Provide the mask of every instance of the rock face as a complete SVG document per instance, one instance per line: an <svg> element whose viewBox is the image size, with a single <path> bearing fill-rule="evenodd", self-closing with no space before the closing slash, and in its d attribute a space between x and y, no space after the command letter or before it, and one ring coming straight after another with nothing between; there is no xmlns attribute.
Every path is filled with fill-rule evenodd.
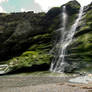
<svg viewBox="0 0 92 92"><path fill-rule="evenodd" d="M4 14L0 14L0 62L2 63L6 63L10 66L11 70L14 70L25 67L31 67L35 66L41 68L41 64L43 69L43 71L45 66L48 70L53 57L53 55L49 54L50 50L51 50L58 40L60 35L58 34L60 33L55 31L62 25L59 25L63 22L60 19L60 14L62 14L62 6L60 7L55 7L51 9L46 13L42 12L43 13L37 13L31 12L25 13L18 13ZM92 63L91 65L92 57L92 20L92 4L91 4L86 7L85 7L83 16L80 22L80 23L79 27L78 27L73 41L71 45L67 48L68 52L68 54L66 58L70 65L69 67L72 68L71 71L79 70L81 68L89 67L89 65L91 69ZM77 16L78 10L79 12L80 4L75 0L73 1L71 1L65 4L66 5L67 13L69 17L67 23L67 29L72 25ZM74 66L75 64L75 67L71 67Z"/></svg>
<svg viewBox="0 0 92 92"><path fill-rule="evenodd" d="M30 67L35 68L37 69L30 69L33 70L38 70L37 66L38 67L42 70L43 67L43 71L45 69L46 71L46 66L48 70L50 65L52 55L49 54L49 52L53 46L53 42L54 42L52 38L54 37L55 32L54 32L58 27L60 21L58 21L59 19L59 13L52 17L51 18L51 14L39 13L27 12L29 13L20 13L2 14L0 16L0 61L2 65L2 63L6 63L10 66L10 70L14 70L25 67ZM42 64L42 68L41 67Z"/></svg>
<svg viewBox="0 0 92 92"><path fill-rule="evenodd" d="M81 20L78 27L73 41L69 47L68 50L69 55L67 57L69 62L76 65L75 69L73 69L73 71L76 70L76 71L80 70L83 71L87 71L91 72L92 70L92 2L91 4L85 7L84 8L84 12Z"/></svg>

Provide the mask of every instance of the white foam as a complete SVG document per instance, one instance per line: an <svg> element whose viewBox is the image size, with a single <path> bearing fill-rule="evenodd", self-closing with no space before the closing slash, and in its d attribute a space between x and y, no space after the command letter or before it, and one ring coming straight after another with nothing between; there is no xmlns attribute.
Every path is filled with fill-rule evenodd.
<svg viewBox="0 0 92 92"><path fill-rule="evenodd" d="M86 76L80 76L82 77L77 77L69 80L69 82L78 83L89 84L87 83L92 82L92 77Z"/></svg>

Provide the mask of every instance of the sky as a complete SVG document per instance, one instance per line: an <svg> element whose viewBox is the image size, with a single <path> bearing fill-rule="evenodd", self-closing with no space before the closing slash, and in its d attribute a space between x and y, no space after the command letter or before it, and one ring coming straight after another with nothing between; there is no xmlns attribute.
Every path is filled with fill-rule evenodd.
<svg viewBox="0 0 92 92"><path fill-rule="evenodd" d="M25 12L29 11L40 12L44 12L42 11L46 12L51 8L53 7L60 6L70 1L71 0L0 0L0 12L4 12L8 13L13 12L22 12L26 11ZM76 0L80 2L82 6L87 5L92 2L92 0Z"/></svg>

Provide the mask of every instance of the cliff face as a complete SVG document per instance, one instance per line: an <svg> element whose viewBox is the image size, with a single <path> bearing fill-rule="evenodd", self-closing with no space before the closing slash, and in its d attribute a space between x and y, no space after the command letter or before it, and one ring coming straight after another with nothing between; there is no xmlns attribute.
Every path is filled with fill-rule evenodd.
<svg viewBox="0 0 92 92"><path fill-rule="evenodd" d="M0 25L1 23L0 28L0 56L1 56L0 58L1 60L6 59L10 57L11 58L13 56L19 55L28 48L31 43L32 36L34 36L41 33L42 29L43 30L41 26L39 25L41 25L40 22L42 17L43 19L44 13L40 14L35 14L32 12L28 12L30 13L23 13L7 14L2 14L0 20L1 21Z"/></svg>
<svg viewBox="0 0 92 92"><path fill-rule="evenodd" d="M62 20L60 20L60 16L62 13L62 6L60 7L55 7L51 9L46 13L35 13L31 12L25 13L20 13L4 14L0 14L0 62L3 63L7 63L10 67L13 70L18 69L24 67L34 67L38 69L41 68L42 70L47 69L49 69L49 67L53 57L53 55L49 54L50 50L52 50L53 46L57 43L60 37L60 34L56 30L61 27ZM80 22L80 24L77 29L74 39L70 46L67 48L68 52L67 58L66 56L67 61L70 65L67 69L71 68L70 71L68 71L66 68L66 72L69 72L73 71L78 70L81 68L90 67L91 69L92 63L91 65L92 55L92 20L92 4L91 4L84 8L84 13ZM76 18L79 11L80 5L77 1L71 1L66 4L65 3L68 16L69 17L67 23L67 31L73 23Z"/></svg>
<svg viewBox="0 0 92 92"><path fill-rule="evenodd" d="M53 38L55 33L54 32L58 27L58 25L60 21L58 21L59 19L59 14L54 15L56 16L51 17L51 14L39 13L27 12L29 13L19 13L5 14L1 14L0 17L0 61L2 65L2 63L6 63L13 68L10 68L14 70L16 69L24 67L39 67L39 70L42 67L44 67L43 70L45 69L49 69L50 64L52 56L52 55L49 54L49 52L53 46L53 42L54 42L52 38Z"/></svg>
<svg viewBox="0 0 92 92"><path fill-rule="evenodd" d="M78 71L87 71L92 72L92 2L91 4L85 7L84 8L84 12L81 20L80 21L79 25L75 34L74 40L73 41L71 45L70 45L68 50L69 54L68 58L69 62L71 62L75 68L72 70L75 71L73 70Z"/></svg>

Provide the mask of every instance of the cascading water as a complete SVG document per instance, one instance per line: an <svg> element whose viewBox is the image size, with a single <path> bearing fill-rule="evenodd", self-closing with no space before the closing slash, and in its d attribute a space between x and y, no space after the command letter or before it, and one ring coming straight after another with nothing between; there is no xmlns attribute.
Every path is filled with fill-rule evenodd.
<svg viewBox="0 0 92 92"><path fill-rule="evenodd" d="M66 50L70 43L71 43L75 33L77 27L80 19L81 19L83 12L83 7L81 7L78 15L78 18L77 18L72 26L68 32L66 29L67 15L66 11L66 7L64 5L63 7L62 20L63 20L62 23L63 23L62 26L64 26L60 28L61 34L61 38L59 42L56 46L56 49L58 45L59 47L59 49L57 49L57 55L53 61L51 65L50 71L57 72L64 72L66 65L67 67L67 62L65 60Z"/></svg>
<svg viewBox="0 0 92 92"><path fill-rule="evenodd" d="M63 6L62 10L63 8L61 16L61 20L63 20L62 23L62 27L59 29L57 30L59 30L61 34L60 41L59 40L58 45L57 43L55 47L57 48L57 53L55 60L53 60L53 63L52 61L50 71L54 71L55 72L57 67L59 64L60 63L59 60L61 60L61 59L59 59L59 55L60 57L61 53L63 53L64 49L63 51L62 44L65 37L66 32L65 34L66 31L65 31L67 19L66 6ZM64 58L64 56L62 56L62 59L65 59ZM59 50L57 47L59 46ZM62 34L63 34L63 35L62 36Z"/></svg>

